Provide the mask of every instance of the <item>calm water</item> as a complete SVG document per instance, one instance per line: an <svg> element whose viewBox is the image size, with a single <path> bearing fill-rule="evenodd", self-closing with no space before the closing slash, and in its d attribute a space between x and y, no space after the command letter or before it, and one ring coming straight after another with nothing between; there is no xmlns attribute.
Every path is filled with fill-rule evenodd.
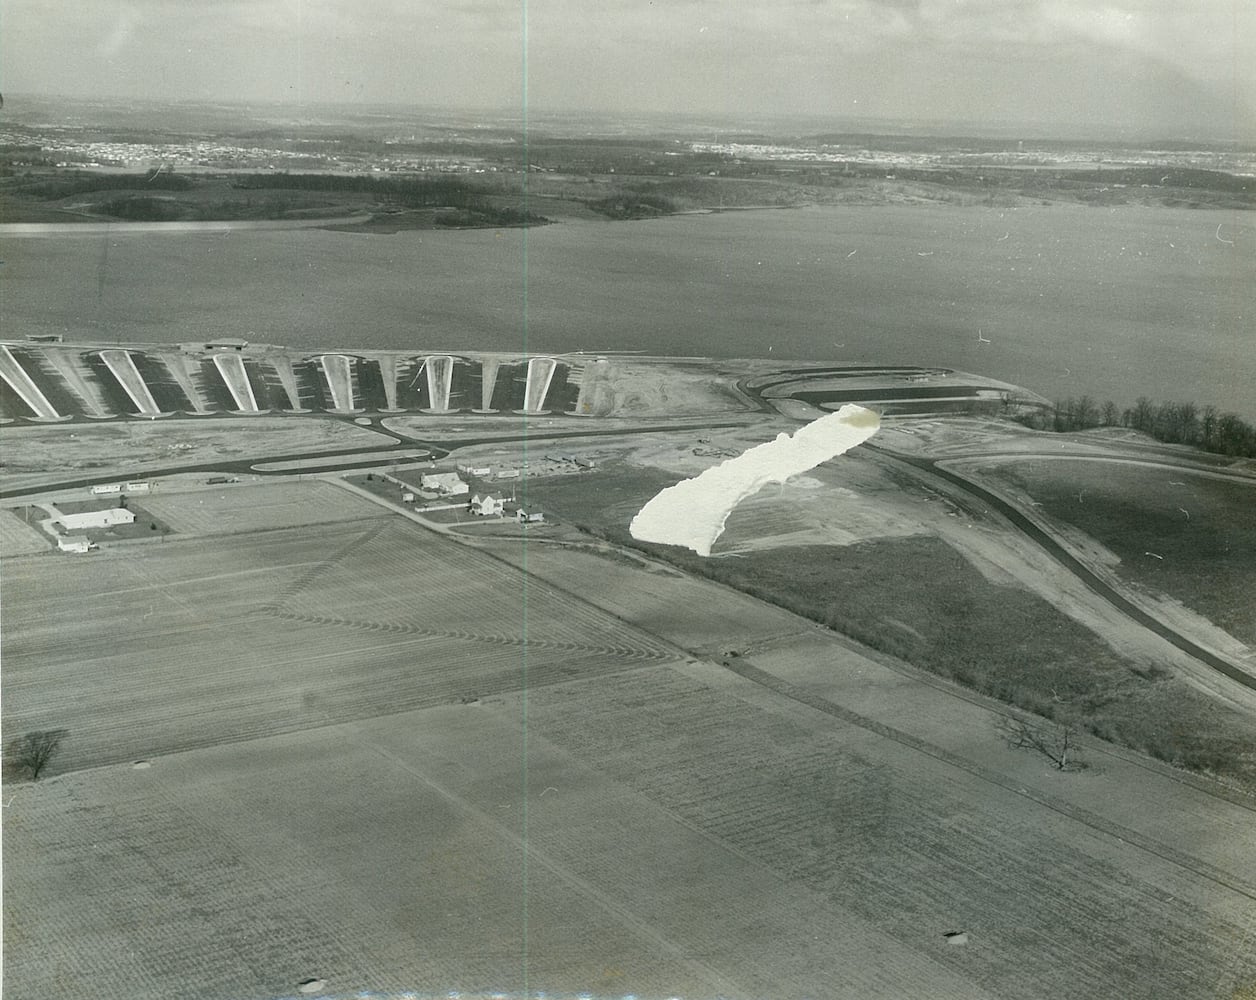
<svg viewBox="0 0 1256 1000"><path fill-rule="evenodd" d="M49 331L125 342L176 341L231 335L301 347L562 351L637 350L662 354L772 357L833 362L917 363L958 367L1019 383L1050 396L1086 393L1128 404L1139 394L1212 403L1256 419L1255 219L1239 212L1092 208L1058 206L1010 210L942 207L876 207L747 212L630 223L567 223L529 231L415 232L384 236L305 230L196 233L107 232L3 239L0 311L6 337Z"/></svg>

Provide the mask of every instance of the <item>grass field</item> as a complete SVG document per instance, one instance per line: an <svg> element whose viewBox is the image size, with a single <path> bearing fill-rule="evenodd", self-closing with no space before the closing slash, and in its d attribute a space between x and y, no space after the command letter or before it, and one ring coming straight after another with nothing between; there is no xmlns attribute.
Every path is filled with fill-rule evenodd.
<svg viewBox="0 0 1256 1000"><path fill-rule="evenodd" d="M938 537L922 536L870 541L852 545L788 545L737 552L734 558L704 559L680 548L636 543L625 530L632 516L668 479L649 470L606 468L589 477L565 482L546 480L529 484L529 495L569 520L617 543L634 546L694 574L713 579L822 623L871 647L1035 713L1077 722L1099 736L1190 768L1220 774L1256 789L1256 743L1249 720L1181 683L1161 669L1121 655L1092 632L1029 590L991 582ZM730 517L730 526L749 524L740 511Z"/></svg>
<svg viewBox="0 0 1256 1000"><path fill-rule="evenodd" d="M792 610L880 650L1009 703L1051 718L1074 721L1100 736L1186 766L1225 775L1256 789L1256 740L1249 720L1162 672L1125 659L1089 631L1028 590L989 583L958 554L937 538L920 537L840 547L781 548L756 552L734 560L708 560L668 553L677 564Z"/></svg>
<svg viewBox="0 0 1256 1000"><path fill-rule="evenodd" d="M1026 460L983 467L980 475L1007 485L1040 505L1038 512L1082 530L1121 558L1115 572L1131 583L1175 598L1248 644L1256 645L1256 520L1256 481L1246 483L1197 475L1183 469L1149 468L1131 464L1059 460L1041 461Z"/></svg>

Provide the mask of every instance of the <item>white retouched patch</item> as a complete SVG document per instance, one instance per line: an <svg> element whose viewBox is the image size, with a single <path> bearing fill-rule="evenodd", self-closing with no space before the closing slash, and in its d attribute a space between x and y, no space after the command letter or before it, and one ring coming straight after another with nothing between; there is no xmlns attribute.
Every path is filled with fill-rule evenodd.
<svg viewBox="0 0 1256 1000"><path fill-rule="evenodd" d="M711 547L723 531L728 516L739 503L770 483L781 483L851 449L871 437L880 427L877 413L855 404L849 404L800 428L792 436L783 432L774 440L751 448L742 454L705 470L698 476L662 490L643 507L630 523L630 532L636 540L684 546L703 556L710 556Z"/></svg>

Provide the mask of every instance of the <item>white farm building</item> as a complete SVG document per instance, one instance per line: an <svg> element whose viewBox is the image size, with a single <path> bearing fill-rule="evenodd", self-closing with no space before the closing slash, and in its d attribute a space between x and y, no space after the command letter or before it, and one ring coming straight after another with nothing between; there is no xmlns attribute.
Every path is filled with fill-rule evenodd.
<svg viewBox="0 0 1256 1000"><path fill-rule="evenodd" d="M135 514L127 508L115 507L102 510L85 512L76 514L62 514L57 520L65 531L72 531L93 528L105 528L121 524L132 524L136 519Z"/></svg>
<svg viewBox="0 0 1256 1000"><path fill-rule="evenodd" d="M460 478L457 473L451 472L449 473L439 473L423 474L420 481L422 489L449 495L457 495L469 492L468 484Z"/></svg>
<svg viewBox="0 0 1256 1000"><path fill-rule="evenodd" d="M502 516L504 512L504 503L501 498L489 495L481 497L478 494L472 497L469 507L472 514L484 517L495 516Z"/></svg>

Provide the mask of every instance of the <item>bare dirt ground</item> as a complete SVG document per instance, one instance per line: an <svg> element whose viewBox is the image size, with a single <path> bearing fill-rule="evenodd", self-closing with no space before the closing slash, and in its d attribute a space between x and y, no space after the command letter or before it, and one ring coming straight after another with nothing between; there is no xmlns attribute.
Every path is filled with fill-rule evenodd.
<svg viewBox="0 0 1256 1000"><path fill-rule="evenodd" d="M843 546L872 540L927 535L939 537L958 552L991 583L1028 589L1095 633L1115 651L1143 665L1170 670L1204 690L1252 711L1256 703L1235 685L1201 667L1193 659L1120 613L1039 547L980 504L959 504L940 487L917 479L908 481L870 453L857 451L777 486L771 485L739 506L728 518L725 532L713 549L713 557L730 558L787 545ZM795 425L769 420L745 429L720 429L600 441L601 465L583 490L596 496L602 523L618 523L623 529L651 493L650 481L664 486L689 476ZM940 450L985 448L1023 441L1030 450L1042 450L1044 435L1006 422L974 419L954 421L895 421L886 424L873 441L899 447L904 440L932 448L934 439L944 440ZM617 474L613 486L605 473L617 463L641 471L640 479ZM551 481L541 480L532 489L540 501L552 494Z"/></svg>
<svg viewBox="0 0 1256 1000"><path fill-rule="evenodd" d="M251 417L188 419L164 421L114 421L98 424L81 423L70 426L5 426L1 432L6 465L0 477L0 489L35 486L50 479L100 475L101 481L138 475L147 469L311 451L391 445L392 440L366 429L337 420L312 417L294 418Z"/></svg>
<svg viewBox="0 0 1256 1000"><path fill-rule="evenodd" d="M590 412L602 415L629 416L685 416L729 412L744 412L748 407L746 402L729 388L729 379L718 364L706 363L687 364L673 360L660 359L656 364L644 359L618 357L609 365L586 364L582 398L590 401Z"/></svg>
<svg viewBox="0 0 1256 1000"><path fill-rule="evenodd" d="M384 515L378 508L326 483L315 481L282 481L207 486L177 492L161 486L143 499L144 507L182 537L233 534L257 530L285 528L365 519Z"/></svg>
<svg viewBox="0 0 1256 1000"><path fill-rule="evenodd" d="M309 530L289 529L156 545L118 547L80 559L25 557L7 561L4 723L8 732L61 726L72 731L62 764L79 767L336 721L424 704L442 703L518 687L525 645L531 684L672 656L663 647L588 606L540 585L528 589L526 624L518 576L505 566L401 519L379 519L377 506L337 490L332 501L359 506L366 519ZM312 496L320 498L332 487L317 483Z"/></svg>
<svg viewBox="0 0 1256 1000"><path fill-rule="evenodd" d="M528 566L527 583L504 562L397 521L157 546L79 566L18 558L4 684L5 731L57 723L70 729L59 775L5 792L6 984L20 995L92 995L104 998L288 996L304 978L324 978L329 992L491 990L607 995L899 997L1228 996L1255 981L1252 806L1157 766L1092 748L1090 771L1065 775L999 741L987 702L866 655L790 614L662 567L640 569L589 551L497 541L490 548ZM726 669L699 654L733 640L741 652Z"/></svg>
<svg viewBox="0 0 1256 1000"><path fill-rule="evenodd" d="M606 543L479 538L462 545L399 518L366 517L338 524L114 549L81 561L31 556L6 559L4 732L64 726L70 733L48 780L5 790L6 984L19 995L122 998L288 996L304 978L325 978L329 993L486 991L749 997L1232 997L1256 986L1256 851L1251 798L1093 740L1083 742L1086 771L1064 775L998 737L1001 706L864 649L780 609ZM793 480L730 519L727 559L779 538L905 537L936 533L1001 585L1065 588L1031 551L1019 551L982 512L901 482L869 459ZM535 488L597 489L601 510L630 517L637 492L669 481L754 435L732 430L626 443L593 473L536 481ZM314 499L305 510L335 509L326 484L288 483L159 494L194 532L236 516L255 489ZM196 501L211 494L224 505L200 523ZM346 517L368 502L343 493ZM1099 614L1079 591L1077 615Z"/></svg>
<svg viewBox="0 0 1256 1000"><path fill-rule="evenodd" d="M1229 655L1256 662L1256 655L1243 644L1256 641L1256 606L1250 598L1256 554L1256 477L1117 458L1072 459L1067 454L1056 457L1002 456L952 461L947 466L994 488L1051 521L1071 545L1089 554L1094 562L1158 609L1158 614L1175 621ZM1192 604L1195 614L1179 602Z"/></svg>
<svg viewBox="0 0 1256 1000"><path fill-rule="evenodd" d="M30 511L31 523L27 523L20 509L19 511L7 510L0 510L0 559L7 559L16 556L50 551L50 539L38 529L37 520L47 515L41 508Z"/></svg>
<svg viewBox="0 0 1256 1000"><path fill-rule="evenodd" d="M491 436L520 436L527 434L540 439L559 434L577 438L586 435L591 438L607 431L622 431L626 436L644 427L656 428L663 425L700 429L710 422L744 422L748 425L759 425L764 419L763 414L730 412L673 417L662 416L577 418L570 416L517 415L508 417L483 415L463 416L436 416L414 415L387 417L380 422L385 429L427 440L454 442Z"/></svg>

